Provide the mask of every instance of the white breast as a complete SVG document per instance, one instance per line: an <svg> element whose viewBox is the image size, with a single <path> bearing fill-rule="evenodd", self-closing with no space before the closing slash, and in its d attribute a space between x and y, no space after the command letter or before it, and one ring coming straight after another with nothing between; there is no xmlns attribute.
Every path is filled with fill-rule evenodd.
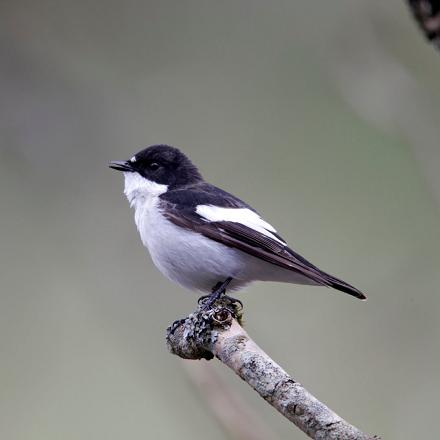
<svg viewBox="0 0 440 440"><path fill-rule="evenodd" d="M297 275L251 256L238 250L209 239L202 235L175 225L167 219L159 209L159 196L167 191L167 186L155 183L143 178L136 173L125 173L125 193L131 205L135 210L135 221L143 243L148 249L154 263L163 274L173 281L189 289L209 293L214 285L230 277L234 278L229 290L236 290L255 280L269 280L291 282L307 282ZM259 221L251 213L247 218L247 224L252 220L253 225L264 229L269 235L268 227L273 228L258 217ZM210 211L200 210L206 215ZM211 210L211 218L215 218Z"/></svg>
<svg viewBox="0 0 440 440"><path fill-rule="evenodd" d="M165 276L189 289L202 291L208 293L217 282L225 280L228 276L239 276L246 268L246 255L207 238L199 234L177 226L164 217L159 208L159 196L168 190L166 185L160 185L143 178L136 173L125 173L125 193L131 205L135 210L135 221L143 243L148 249L154 263Z"/></svg>

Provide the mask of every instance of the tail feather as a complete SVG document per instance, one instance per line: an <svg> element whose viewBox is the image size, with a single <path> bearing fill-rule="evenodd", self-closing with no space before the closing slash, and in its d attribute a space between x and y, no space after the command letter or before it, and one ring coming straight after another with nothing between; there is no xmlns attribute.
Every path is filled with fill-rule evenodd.
<svg viewBox="0 0 440 440"><path fill-rule="evenodd" d="M353 286L337 278L330 275L326 276L328 277L326 281L328 281L328 286L340 291L341 291L353 296L362 300L366 300L367 298L368 297L359 290Z"/></svg>

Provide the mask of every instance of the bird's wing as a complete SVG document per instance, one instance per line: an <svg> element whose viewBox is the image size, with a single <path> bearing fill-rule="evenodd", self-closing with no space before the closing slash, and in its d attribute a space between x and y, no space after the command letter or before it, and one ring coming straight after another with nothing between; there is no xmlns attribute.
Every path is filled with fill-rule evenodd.
<svg viewBox="0 0 440 440"><path fill-rule="evenodd" d="M365 295L349 284L322 271L300 255L289 248L284 240L277 234L275 229L261 218L257 213L245 205L239 200L234 204L234 199L229 201L227 207L222 207L209 204L202 204L184 205L162 198L161 209L166 218L178 226L197 232L213 240L242 251L267 262L300 274L312 280L318 284L338 289L361 299L366 299ZM194 194L194 199L199 198ZM205 203L210 200L204 200Z"/></svg>

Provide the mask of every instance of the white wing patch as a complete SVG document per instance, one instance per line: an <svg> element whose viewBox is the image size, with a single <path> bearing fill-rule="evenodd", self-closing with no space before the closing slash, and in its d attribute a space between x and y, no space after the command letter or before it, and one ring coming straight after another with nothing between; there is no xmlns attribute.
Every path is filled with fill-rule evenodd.
<svg viewBox="0 0 440 440"><path fill-rule="evenodd" d="M198 205L195 212L208 221L226 221L239 223L261 233L266 236L277 241L285 246L286 243L271 232L277 233L274 227L265 221L255 212L247 208L225 208L212 205Z"/></svg>

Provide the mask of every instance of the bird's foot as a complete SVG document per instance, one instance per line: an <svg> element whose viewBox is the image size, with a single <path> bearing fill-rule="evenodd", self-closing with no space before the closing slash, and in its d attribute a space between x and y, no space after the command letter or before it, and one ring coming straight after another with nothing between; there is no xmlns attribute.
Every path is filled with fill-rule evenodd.
<svg viewBox="0 0 440 440"><path fill-rule="evenodd" d="M206 295L199 298L198 303L203 305L202 309L206 310L210 309L217 300L224 295L228 299L232 300L232 302L238 302L242 307L241 301L232 298L225 295L226 289L232 280L229 276L224 282L219 282L214 286L210 295Z"/></svg>
<svg viewBox="0 0 440 440"><path fill-rule="evenodd" d="M198 304L204 304L203 309L206 310L210 308L211 308L214 303L218 298L211 302L212 296L210 295L203 295L205 296L201 296L198 300ZM243 305L242 301L238 299L225 294L221 297L230 304L233 305L238 305L240 309L243 309Z"/></svg>
<svg viewBox="0 0 440 440"><path fill-rule="evenodd" d="M241 309L243 309L243 305L242 301L238 299L225 294L223 297L226 300L232 304L238 304Z"/></svg>

